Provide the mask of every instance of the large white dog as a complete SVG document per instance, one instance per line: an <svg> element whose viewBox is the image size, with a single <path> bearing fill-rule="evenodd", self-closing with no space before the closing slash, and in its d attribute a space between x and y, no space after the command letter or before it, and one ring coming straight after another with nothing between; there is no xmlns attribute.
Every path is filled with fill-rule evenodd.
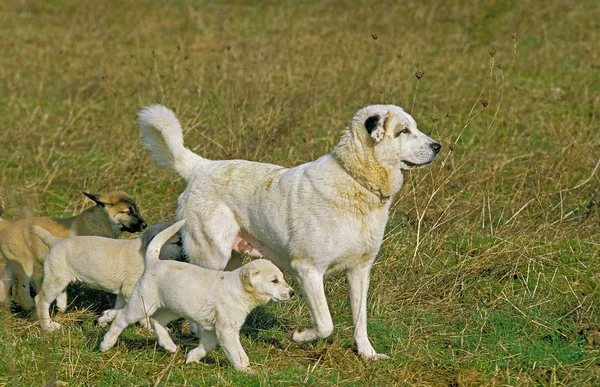
<svg viewBox="0 0 600 387"><path fill-rule="evenodd" d="M188 221L182 231L184 248L191 262L207 268L223 270L230 259L232 246L240 235L255 248L280 267L291 271L298 281L308 306L314 327L293 332L292 339L299 342L327 337L333 332L333 324L324 291L323 277L336 270L346 272L354 327L354 337L359 355L367 360L388 357L376 352L368 339L366 317L370 269L381 246L392 197L400 190L403 182L403 170L426 166L437 159L441 145L418 130L415 120L399 107L392 105L372 105L359 110L351 121L334 150L314 161L291 168L242 160L213 161L204 158L184 147L181 125L173 112L164 106L155 105L142 110L138 117L144 146L159 165L170 168L187 181L187 187L178 200L177 218Z"/></svg>

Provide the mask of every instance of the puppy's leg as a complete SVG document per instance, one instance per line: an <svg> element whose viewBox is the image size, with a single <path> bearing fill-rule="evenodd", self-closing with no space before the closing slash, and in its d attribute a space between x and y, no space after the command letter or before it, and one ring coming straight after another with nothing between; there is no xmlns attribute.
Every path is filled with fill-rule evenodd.
<svg viewBox="0 0 600 387"><path fill-rule="evenodd" d="M59 311L63 313L66 311L67 305L67 299L68 301L67 294L66 289L58 295L56 299L56 304Z"/></svg>
<svg viewBox="0 0 600 387"><path fill-rule="evenodd" d="M150 297L144 297L144 295L134 295L130 299L125 308L117 310L116 316L104 338L100 345L100 349L103 353L113 347L121 333L127 326L154 314L157 308L154 302L151 302L156 298ZM144 299L149 300L147 307L144 307L145 304Z"/></svg>
<svg viewBox="0 0 600 387"><path fill-rule="evenodd" d="M189 352L186 358L186 364L195 362L199 362L203 358L211 351L216 348L218 340L216 334L214 330L203 330L203 336L199 341L199 345L195 348Z"/></svg>
<svg viewBox="0 0 600 387"><path fill-rule="evenodd" d="M293 269L298 280L310 313L313 326L314 327L295 331L292 335L292 340L299 342L308 341L329 336L333 331L333 322L328 307L325 295L323 281L323 274L318 272L317 269L311 266L296 266Z"/></svg>
<svg viewBox="0 0 600 387"><path fill-rule="evenodd" d="M158 339L159 344L163 347L166 351L174 353L177 351L177 346L172 340L167 330L166 326L169 322L174 320L180 317L167 309L160 309L155 313L150 320L150 322Z"/></svg>
<svg viewBox="0 0 600 387"><path fill-rule="evenodd" d="M46 276L39 292L35 297L36 303L36 309L41 331L53 331L59 329L61 325L51 320L49 311L51 303L61 295L66 293L66 288L70 282L70 279L63 276L56 275L51 269L51 265L47 265Z"/></svg>
<svg viewBox="0 0 600 387"><path fill-rule="evenodd" d="M0 306L9 306L11 298L10 295L12 284L12 272L7 262L5 262L3 258L0 258L3 262L0 262Z"/></svg>
<svg viewBox="0 0 600 387"><path fill-rule="evenodd" d="M225 323L217 321L216 333L219 341L227 357L236 370L246 370L249 366L249 360L241 344L239 336L239 327L237 330L235 327L229 326Z"/></svg>
<svg viewBox="0 0 600 387"><path fill-rule="evenodd" d="M364 360L372 360L384 358L389 358L389 356L382 354L378 354L372 346L367 335L367 297L370 279L370 271L373 260L371 260L363 265L358 265L347 272L347 278L350 304L351 308L354 326L354 339L357 346L358 353Z"/></svg>
<svg viewBox="0 0 600 387"><path fill-rule="evenodd" d="M113 309L106 310L101 314L103 315L98 318L98 322L101 327L104 327L114 320L116 316L118 310L125 308L126 302L122 293L118 292L116 300L115 305Z"/></svg>

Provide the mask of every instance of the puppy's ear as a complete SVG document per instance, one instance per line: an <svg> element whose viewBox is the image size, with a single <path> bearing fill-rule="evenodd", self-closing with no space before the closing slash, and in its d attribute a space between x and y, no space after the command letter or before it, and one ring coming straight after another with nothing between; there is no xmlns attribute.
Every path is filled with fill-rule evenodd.
<svg viewBox="0 0 600 387"><path fill-rule="evenodd" d="M251 267L245 266L247 267L242 268L241 272L240 273L240 279L243 286L245 290L249 293L251 293L255 291L255 287L253 282L253 278L258 272L257 270Z"/></svg>
<svg viewBox="0 0 600 387"><path fill-rule="evenodd" d="M365 121L364 125L366 130L376 143L380 142L384 138L385 130L384 123L381 116L376 115L368 117ZM387 122L387 116L385 120Z"/></svg>
<svg viewBox="0 0 600 387"><path fill-rule="evenodd" d="M105 207L105 203L101 201L100 202L99 195L95 194L91 194L84 191L83 194L90 199L95 202L98 206Z"/></svg>

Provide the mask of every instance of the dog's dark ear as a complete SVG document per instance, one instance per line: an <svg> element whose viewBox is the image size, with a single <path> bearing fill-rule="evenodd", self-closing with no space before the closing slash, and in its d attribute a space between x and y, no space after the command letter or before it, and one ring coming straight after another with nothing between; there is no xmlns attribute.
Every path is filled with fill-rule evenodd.
<svg viewBox="0 0 600 387"><path fill-rule="evenodd" d="M376 115L375 115L366 119L365 124L365 128L370 135L375 129L376 129L380 119L380 117Z"/></svg>
<svg viewBox="0 0 600 387"><path fill-rule="evenodd" d="M100 200L99 197L101 195L86 193L88 192L83 192L84 195L93 201L99 206L101 207L105 207L106 205L106 203Z"/></svg>
<svg viewBox="0 0 600 387"><path fill-rule="evenodd" d="M376 115L368 117L365 121L364 125L367 132L372 137L375 142L378 142L382 140L385 132L382 121L380 116Z"/></svg>
<svg viewBox="0 0 600 387"><path fill-rule="evenodd" d="M252 279L258 272L257 270L251 267L247 266L243 268L242 269L240 273L240 279L243 286L245 290L249 293L251 293L255 291L255 287Z"/></svg>

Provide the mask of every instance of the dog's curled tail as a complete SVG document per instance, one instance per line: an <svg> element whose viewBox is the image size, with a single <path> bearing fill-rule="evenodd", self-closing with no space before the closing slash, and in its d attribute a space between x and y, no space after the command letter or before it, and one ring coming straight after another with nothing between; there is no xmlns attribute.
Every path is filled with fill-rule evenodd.
<svg viewBox="0 0 600 387"><path fill-rule="evenodd" d="M55 236L45 229L41 227L36 225L32 225L30 229L31 233L32 232L40 238L49 248L51 247L62 238L58 237Z"/></svg>
<svg viewBox="0 0 600 387"><path fill-rule="evenodd" d="M180 220L169 227L165 229L156 235L151 241L146 251L145 258L145 263L147 264L155 261L159 261L160 253L162 246L174 235L182 228L185 223L185 220Z"/></svg>
<svg viewBox="0 0 600 387"><path fill-rule="evenodd" d="M141 129L142 144L149 152L154 161L161 166L169 168L176 172L187 181L191 178L194 166L203 158L193 152L184 146L182 128L179 121L173 111L162 105L152 105L142 110L138 113L138 123Z"/></svg>

